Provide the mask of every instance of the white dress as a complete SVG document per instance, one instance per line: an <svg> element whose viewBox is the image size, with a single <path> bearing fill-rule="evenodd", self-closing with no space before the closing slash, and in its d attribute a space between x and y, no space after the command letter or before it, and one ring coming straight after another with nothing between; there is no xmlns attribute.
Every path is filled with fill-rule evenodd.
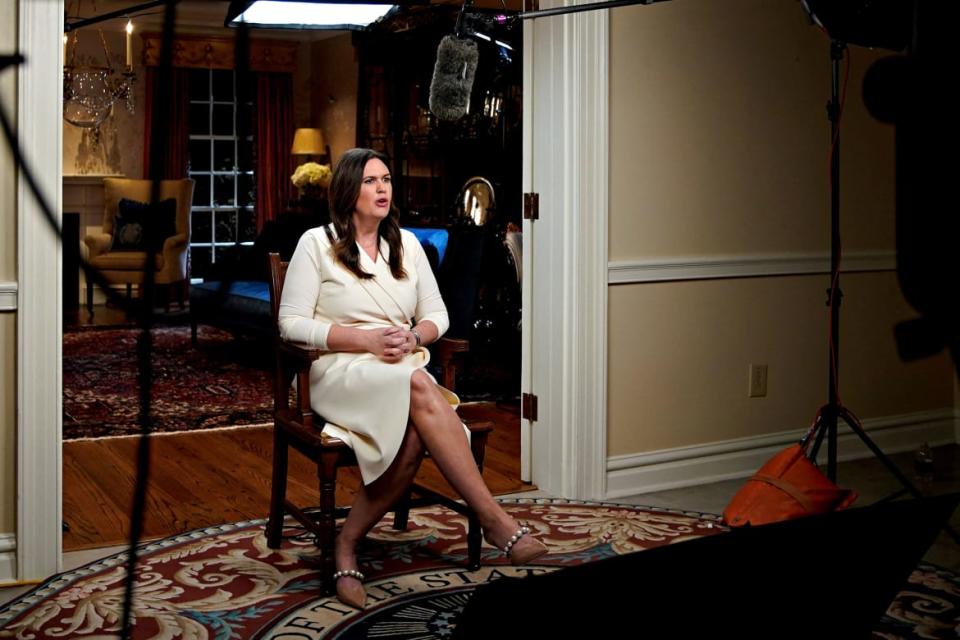
<svg viewBox="0 0 960 640"><path fill-rule="evenodd" d="M381 239L379 256L375 263L363 250L359 249L361 269L376 276L368 281L358 278L336 260L325 227L308 230L301 238L288 267L279 310L279 329L283 340L303 343L322 350L327 349L327 338L332 324L365 330L398 326L409 330L414 324L428 320L435 323L441 336L449 326L448 316L428 260L419 242L412 233L401 229L403 264L407 278L395 280L389 267L389 245ZM313 363L310 373L311 408L326 420L324 431L353 447L365 485L373 482L391 465L403 440L409 415L411 374L427 365L431 356L426 348L418 348L396 363L387 363L371 353L347 352L326 352ZM439 387L454 407L460 402L452 392ZM331 224L329 233L336 237Z"/></svg>

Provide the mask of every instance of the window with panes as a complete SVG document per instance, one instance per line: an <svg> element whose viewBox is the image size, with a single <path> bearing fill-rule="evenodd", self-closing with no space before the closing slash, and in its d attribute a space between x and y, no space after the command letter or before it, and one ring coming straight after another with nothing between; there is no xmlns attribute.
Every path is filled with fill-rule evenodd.
<svg viewBox="0 0 960 640"><path fill-rule="evenodd" d="M192 210L191 261L191 278L209 278L214 264L221 258L225 249L236 244L252 244L255 236L253 151L252 130L252 104L239 102L236 95L235 74L232 70L195 69L190 72L189 153L189 176L196 181Z"/></svg>

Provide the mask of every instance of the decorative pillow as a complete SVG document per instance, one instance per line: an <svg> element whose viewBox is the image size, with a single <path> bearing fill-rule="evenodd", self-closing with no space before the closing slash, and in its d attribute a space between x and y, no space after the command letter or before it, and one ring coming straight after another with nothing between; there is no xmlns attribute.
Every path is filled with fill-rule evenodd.
<svg viewBox="0 0 960 640"><path fill-rule="evenodd" d="M166 239L176 234L176 199L170 198L159 202L154 211L150 204L124 198L119 201L117 213L114 220L113 239L110 251L146 251L151 247L156 251L161 250Z"/></svg>

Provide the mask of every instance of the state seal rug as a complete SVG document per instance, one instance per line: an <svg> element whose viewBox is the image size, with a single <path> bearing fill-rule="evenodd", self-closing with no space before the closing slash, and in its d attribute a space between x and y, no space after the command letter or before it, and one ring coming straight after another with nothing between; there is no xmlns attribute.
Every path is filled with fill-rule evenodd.
<svg viewBox="0 0 960 640"><path fill-rule="evenodd" d="M461 611L478 585L506 577L523 577L700 537L724 533L717 515L608 503L545 499L500 500L514 518L526 522L551 551L532 565L513 568L498 550L484 546L481 570L467 571L465 519L441 506L412 509L407 531L394 531L390 514L369 535L359 554L360 567L367 575L368 608L360 612L319 594L319 573L302 557L316 552L308 537L290 527L280 550L267 548L262 520L212 527L144 544L136 571L133 638L145 640L223 640L247 638L300 639L386 637L411 640L451 637ZM109 638L118 635L122 609L126 553L120 553L54 577L0 609L0 637L21 639L50 638ZM956 637L960 583L953 573L923 565L915 571L873 636L882 639Z"/></svg>

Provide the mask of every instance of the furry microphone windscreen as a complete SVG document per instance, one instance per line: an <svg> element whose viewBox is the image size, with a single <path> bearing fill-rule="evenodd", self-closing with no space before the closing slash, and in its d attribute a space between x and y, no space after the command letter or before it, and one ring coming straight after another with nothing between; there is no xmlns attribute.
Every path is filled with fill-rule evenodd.
<svg viewBox="0 0 960 640"><path fill-rule="evenodd" d="M458 38L454 36L444 36L437 50L437 59L430 88L429 105L431 112L441 120L457 120L466 114L479 56L477 44L472 40Z"/></svg>

